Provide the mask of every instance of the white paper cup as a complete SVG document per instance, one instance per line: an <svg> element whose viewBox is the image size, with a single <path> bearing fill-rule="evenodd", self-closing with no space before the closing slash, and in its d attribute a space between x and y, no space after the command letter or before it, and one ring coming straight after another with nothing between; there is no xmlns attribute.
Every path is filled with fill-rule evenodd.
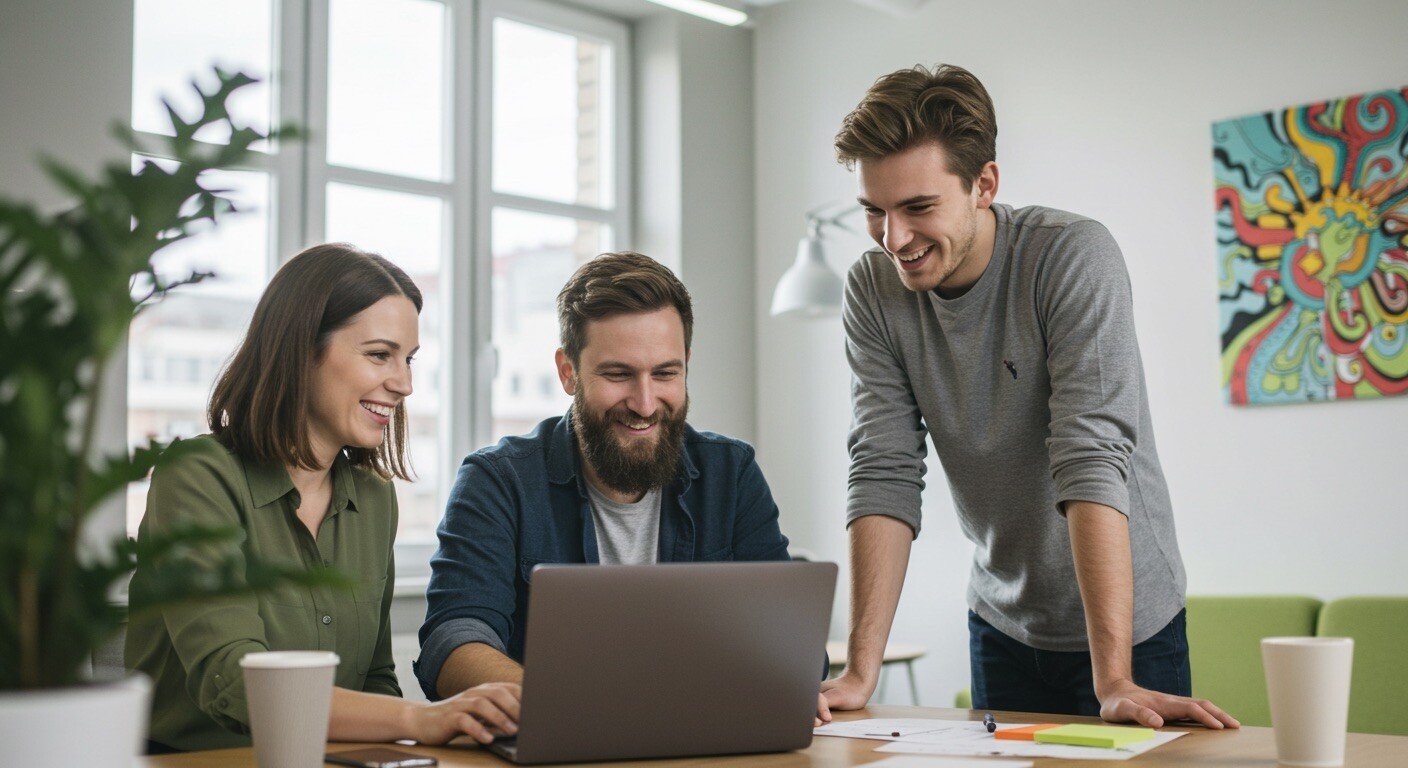
<svg viewBox="0 0 1408 768"><path fill-rule="evenodd" d="M1270 707L1279 762L1285 765L1324 768L1343 765L1346 740L1353 647L1353 638L1295 637L1263 638L1261 645Z"/></svg>
<svg viewBox="0 0 1408 768"><path fill-rule="evenodd" d="M328 732L332 686L339 658L335 653L316 651L283 651L248 653L240 661L245 681L256 762L260 768L318 768L323 764Z"/></svg>

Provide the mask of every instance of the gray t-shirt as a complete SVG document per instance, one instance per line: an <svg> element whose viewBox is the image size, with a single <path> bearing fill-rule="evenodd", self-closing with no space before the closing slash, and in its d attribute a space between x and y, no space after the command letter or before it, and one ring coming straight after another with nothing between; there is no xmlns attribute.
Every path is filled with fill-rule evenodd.
<svg viewBox="0 0 1408 768"><path fill-rule="evenodd" d="M598 548L599 562L604 565L634 565L653 564L657 562L661 500L661 492L658 488L647 491L638 502L630 503L618 503L604 496L591 483L587 484Z"/></svg>
<svg viewBox="0 0 1408 768"><path fill-rule="evenodd" d="M1143 642L1169 623L1183 606L1186 581L1177 543L1168 492L1157 455L1140 354L1133 323L1131 288L1123 258L1110 233L1095 220L1036 206L1016 210L997 203L994 253L980 280L963 295L950 300L906 289L882 250L870 250L850 269L845 294L844 321L853 400L847 520L884 513L920 529L926 430L944 467L964 535L977 546L968 591L969 607L1003 633L1036 649L1070 651L1088 650L1083 609L1061 502L1080 500L1108 505L1128 516L1134 576L1134 642Z"/></svg>

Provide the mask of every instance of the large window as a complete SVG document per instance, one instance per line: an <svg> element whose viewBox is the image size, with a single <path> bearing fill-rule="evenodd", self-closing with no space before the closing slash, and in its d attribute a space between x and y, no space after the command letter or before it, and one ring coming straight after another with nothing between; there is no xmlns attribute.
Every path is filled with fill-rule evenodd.
<svg viewBox="0 0 1408 768"><path fill-rule="evenodd" d="M410 413L410 456L418 482L397 484L401 513L400 543L419 550L400 565L407 571L421 570L456 467L464 454L505 434L521 432L568 406L551 365L557 342L554 296L575 267L596 253L628 244L627 35L623 24L548 2L483 0L135 0L133 128L153 135L167 130L157 98L166 94L178 109L190 109L187 83L214 63L259 75L265 82L246 90L233 105L235 114L261 128L291 120L310 129L302 144L267 147L257 163L212 179L233 193L246 213L164 252L162 268L175 275L199 268L218 277L183 290L139 316L130 338L127 389L129 443L206 433L205 409L212 383L242 338L255 302L277 265L313 242L344 241L380 253L407 270L425 296ZM128 491L128 528L134 531L145 507L145 486L139 482ZM136 157L133 164L169 160Z"/></svg>

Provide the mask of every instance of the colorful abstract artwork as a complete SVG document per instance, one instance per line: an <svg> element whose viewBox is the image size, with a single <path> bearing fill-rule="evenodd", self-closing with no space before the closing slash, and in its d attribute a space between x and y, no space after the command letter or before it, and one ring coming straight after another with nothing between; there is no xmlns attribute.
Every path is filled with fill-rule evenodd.
<svg viewBox="0 0 1408 768"><path fill-rule="evenodd" d="M1222 384L1229 403L1244 405L1370 398L1408 393L1408 88L1370 93L1219 122L1212 126L1222 343Z"/></svg>

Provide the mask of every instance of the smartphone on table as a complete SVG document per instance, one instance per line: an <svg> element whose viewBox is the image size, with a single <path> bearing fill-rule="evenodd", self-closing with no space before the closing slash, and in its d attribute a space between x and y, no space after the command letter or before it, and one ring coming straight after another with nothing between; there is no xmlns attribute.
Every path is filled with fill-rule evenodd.
<svg viewBox="0 0 1408 768"><path fill-rule="evenodd" d="M387 748L369 748L335 753L325 754L325 762L360 768L423 768L437 765L438 761L433 757L413 754Z"/></svg>

